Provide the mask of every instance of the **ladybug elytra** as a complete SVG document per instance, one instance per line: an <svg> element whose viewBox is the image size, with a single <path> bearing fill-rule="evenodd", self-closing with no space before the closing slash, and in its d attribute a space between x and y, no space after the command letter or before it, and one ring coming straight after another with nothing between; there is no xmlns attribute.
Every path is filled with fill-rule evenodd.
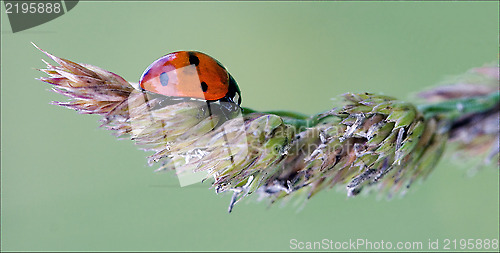
<svg viewBox="0 0 500 253"><path fill-rule="evenodd" d="M142 89L154 93L174 97L183 97L201 99L209 101L218 101L235 103L240 104L241 100L240 90L236 82L223 65L215 59L203 53L195 51L178 51L166 55L153 62L145 71L141 77L139 84Z"/></svg>

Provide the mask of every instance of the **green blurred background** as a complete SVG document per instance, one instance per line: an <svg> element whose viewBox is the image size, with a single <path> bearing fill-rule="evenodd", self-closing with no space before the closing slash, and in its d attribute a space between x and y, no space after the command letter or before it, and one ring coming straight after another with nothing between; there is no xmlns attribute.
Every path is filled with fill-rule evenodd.
<svg viewBox="0 0 500 253"><path fill-rule="evenodd" d="M84 1L63 16L40 26L13 35L2 3L1 156L2 187L1 249L5 251L52 250L74 251L110 250L290 250L290 238L302 241L365 239L372 241L423 241L425 246L429 239L499 239L499 173L494 163L471 178L465 175L471 165L447 155L427 181L415 185L407 196L387 201L372 196L347 199L345 192L327 191L319 194L299 213L292 205L267 207L265 203L252 200L238 204L232 214L226 213L230 195L216 195L207 183L180 188L174 173L158 174L146 165L146 153L137 149L131 141L117 140L109 132L98 128L97 116L82 116L72 111L48 104L52 101L66 99L49 91L50 86L33 79L44 74L34 70L44 66L39 58L47 58L31 45L31 41L57 56L102 67L135 82L150 63L164 54L179 50L199 50L214 56L226 66L238 82L242 92L244 106L260 110L286 109L310 114L331 108L333 97L348 91L374 91L408 100L413 93L434 85L447 76L462 73L469 69L498 59L498 2L171 2L88 2Z"/></svg>

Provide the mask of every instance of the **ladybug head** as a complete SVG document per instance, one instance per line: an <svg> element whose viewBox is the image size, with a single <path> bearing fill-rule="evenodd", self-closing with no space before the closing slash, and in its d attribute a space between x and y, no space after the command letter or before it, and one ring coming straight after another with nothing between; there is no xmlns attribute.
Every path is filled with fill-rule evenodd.
<svg viewBox="0 0 500 253"><path fill-rule="evenodd" d="M242 104L241 103L241 93L237 84L233 77L228 73L229 77L229 87L228 92L224 98L222 98L222 101L226 100L228 102L235 103L238 105Z"/></svg>

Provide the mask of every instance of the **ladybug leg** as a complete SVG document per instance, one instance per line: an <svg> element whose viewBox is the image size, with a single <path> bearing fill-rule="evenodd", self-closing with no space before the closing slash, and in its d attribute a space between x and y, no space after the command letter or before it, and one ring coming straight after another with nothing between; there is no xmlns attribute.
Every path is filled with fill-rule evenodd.
<svg viewBox="0 0 500 253"><path fill-rule="evenodd" d="M206 102L207 106L208 112L210 116L213 115L212 112L211 106L211 102L207 100Z"/></svg>

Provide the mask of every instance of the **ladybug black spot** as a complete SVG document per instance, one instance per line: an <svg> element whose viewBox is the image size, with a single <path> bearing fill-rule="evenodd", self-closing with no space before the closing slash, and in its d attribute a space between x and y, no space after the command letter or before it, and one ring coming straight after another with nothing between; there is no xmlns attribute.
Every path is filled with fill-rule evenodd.
<svg viewBox="0 0 500 253"><path fill-rule="evenodd" d="M167 73L165 72L164 72L160 74L160 82L162 86L167 86L169 81L169 77Z"/></svg>
<svg viewBox="0 0 500 253"><path fill-rule="evenodd" d="M189 63L191 64L195 64L193 65L198 66L199 64L199 58L195 55L193 53L189 53Z"/></svg>
<svg viewBox="0 0 500 253"><path fill-rule="evenodd" d="M208 88L208 86L205 82L201 82L201 87L203 92L207 92Z"/></svg>

